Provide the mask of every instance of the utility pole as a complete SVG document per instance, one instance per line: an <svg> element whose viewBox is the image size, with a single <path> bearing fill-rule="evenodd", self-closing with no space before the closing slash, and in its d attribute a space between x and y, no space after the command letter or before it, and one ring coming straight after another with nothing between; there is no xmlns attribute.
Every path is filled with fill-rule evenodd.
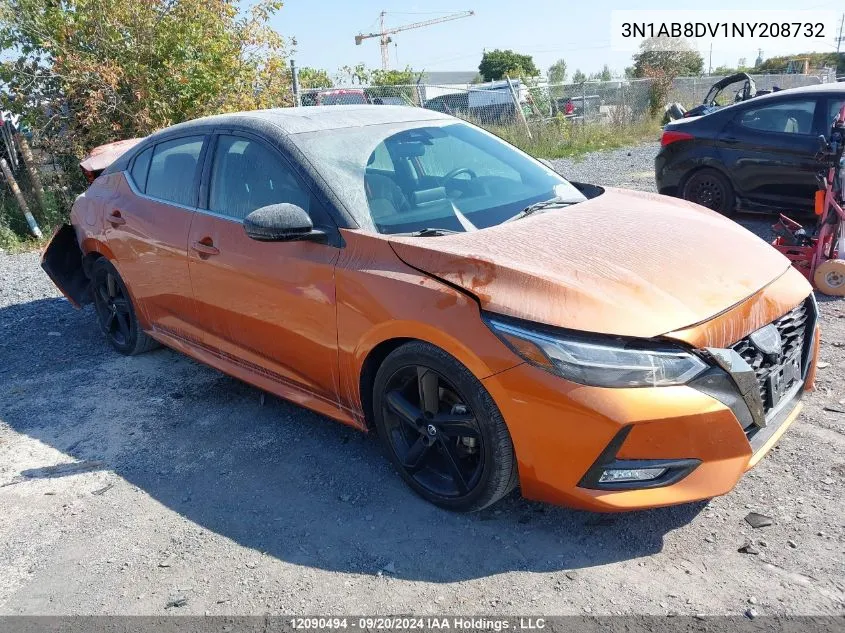
<svg viewBox="0 0 845 633"><path fill-rule="evenodd" d="M712 58L713 44L711 40L709 57L709 61L708 76L712 76Z"/></svg>
<svg viewBox="0 0 845 633"><path fill-rule="evenodd" d="M843 34L843 26L845 26L845 12L843 15L840 24L839 34L837 38L837 57L840 52L840 47L844 39Z"/></svg>

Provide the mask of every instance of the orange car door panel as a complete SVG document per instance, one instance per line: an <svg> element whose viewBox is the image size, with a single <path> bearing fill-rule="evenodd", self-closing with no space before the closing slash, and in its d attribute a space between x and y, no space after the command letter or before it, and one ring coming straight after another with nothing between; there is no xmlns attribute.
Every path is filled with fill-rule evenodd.
<svg viewBox="0 0 845 633"><path fill-rule="evenodd" d="M242 220L249 212L267 204L291 202L307 208L310 204L308 191L293 174L282 157L254 139L220 135L211 165L209 183L209 210L200 210L194 216L187 241L189 266L199 325L209 343L235 362L283 383L289 383L332 401L337 400L337 342L334 267L340 250L330 245L308 242L264 242L251 239L244 231Z"/></svg>
<svg viewBox="0 0 845 633"><path fill-rule="evenodd" d="M183 329L193 314L193 299L187 263L187 240L196 202L196 173L203 143L204 136L190 136L162 142L138 155L129 171L125 172L118 187L119 195L108 201L104 213L105 236L122 277L129 288L149 328Z"/></svg>

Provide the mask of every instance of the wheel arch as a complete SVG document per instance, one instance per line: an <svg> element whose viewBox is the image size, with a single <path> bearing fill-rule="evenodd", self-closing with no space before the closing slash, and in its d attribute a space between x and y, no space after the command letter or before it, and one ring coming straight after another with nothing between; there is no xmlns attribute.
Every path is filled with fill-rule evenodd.
<svg viewBox="0 0 845 633"><path fill-rule="evenodd" d="M686 185L692 176L704 170L710 170L715 171L725 178L732 188L735 195L739 196L739 192L733 180L728 172L723 165L717 162L705 162L697 165L686 171L679 181L678 186L678 191L679 197L683 197L683 192Z"/></svg>
<svg viewBox="0 0 845 633"><path fill-rule="evenodd" d="M385 340L375 345L364 358L359 375L359 395L366 427L370 430L374 430L373 389L376 375L380 367L389 354L403 345L420 339L405 337L397 337Z"/></svg>
<svg viewBox="0 0 845 633"><path fill-rule="evenodd" d="M362 360L357 365L357 380L358 392L354 395L358 398L367 428L372 428L372 404L373 396L372 391L375 378L379 368L390 353L406 343L419 342L431 345L441 350L459 362L480 381L501 370L500 368L493 369L484 359L459 340L443 331L421 323L392 322L386 331L377 330L358 348L364 352L354 355ZM523 363L522 359L514 355L511 367Z"/></svg>

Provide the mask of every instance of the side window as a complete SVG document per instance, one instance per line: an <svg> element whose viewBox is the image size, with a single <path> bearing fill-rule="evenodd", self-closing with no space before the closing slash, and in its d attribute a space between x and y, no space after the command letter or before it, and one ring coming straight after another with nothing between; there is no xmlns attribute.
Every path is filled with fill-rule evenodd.
<svg viewBox="0 0 845 633"><path fill-rule="evenodd" d="M833 98L828 100L828 113L824 122L823 133L827 136L830 130L829 129L845 102L845 99L839 98Z"/></svg>
<svg viewBox="0 0 845 633"><path fill-rule="evenodd" d="M192 136L159 143L155 148L150 164L145 193L150 196L188 206L194 206L196 202L194 182L199 157L203 142L203 136Z"/></svg>
<svg viewBox="0 0 845 633"><path fill-rule="evenodd" d="M370 156L367 165L368 168L370 168L382 171L395 171L394 165L390 155L384 143L380 143L374 150Z"/></svg>
<svg viewBox="0 0 845 633"><path fill-rule="evenodd" d="M135 157L133 165L130 173L133 181L136 186L141 192L145 192L147 175L154 147L150 147L145 150Z"/></svg>
<svg viewBox="0 0 845 633"><path fill-rule="evenodd" d="M286 202L298 205L308 212L311 197L308 191L284 160L261 143L243 137L219 135L210 177L209 210L241 221L251 212L264 206Z"/></svg>
<svg viewBox="0 0 845 633"><path fill-rule="evenodd" d="M743 126L752 129L761 131L800 134L811 134L816 101L812 100L780 102L773 105L744 110L738 117L738 123Z"/></svg>

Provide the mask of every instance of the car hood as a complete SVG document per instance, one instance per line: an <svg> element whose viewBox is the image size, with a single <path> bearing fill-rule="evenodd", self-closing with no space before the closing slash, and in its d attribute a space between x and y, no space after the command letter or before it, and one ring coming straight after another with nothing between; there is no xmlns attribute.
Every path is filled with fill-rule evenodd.
<svg viewBox="0 0 845 633"><path fill-rule="evenodd" d="M655 194L609 189L604 194L579 204L542 213L480 231L435 237L388 236L394 251L405 263L475 295L483 310L575 330L650 338L705 321L737 304L782 275L789 267L788 260L759 238L732 221L695 204Z"/></svg>

